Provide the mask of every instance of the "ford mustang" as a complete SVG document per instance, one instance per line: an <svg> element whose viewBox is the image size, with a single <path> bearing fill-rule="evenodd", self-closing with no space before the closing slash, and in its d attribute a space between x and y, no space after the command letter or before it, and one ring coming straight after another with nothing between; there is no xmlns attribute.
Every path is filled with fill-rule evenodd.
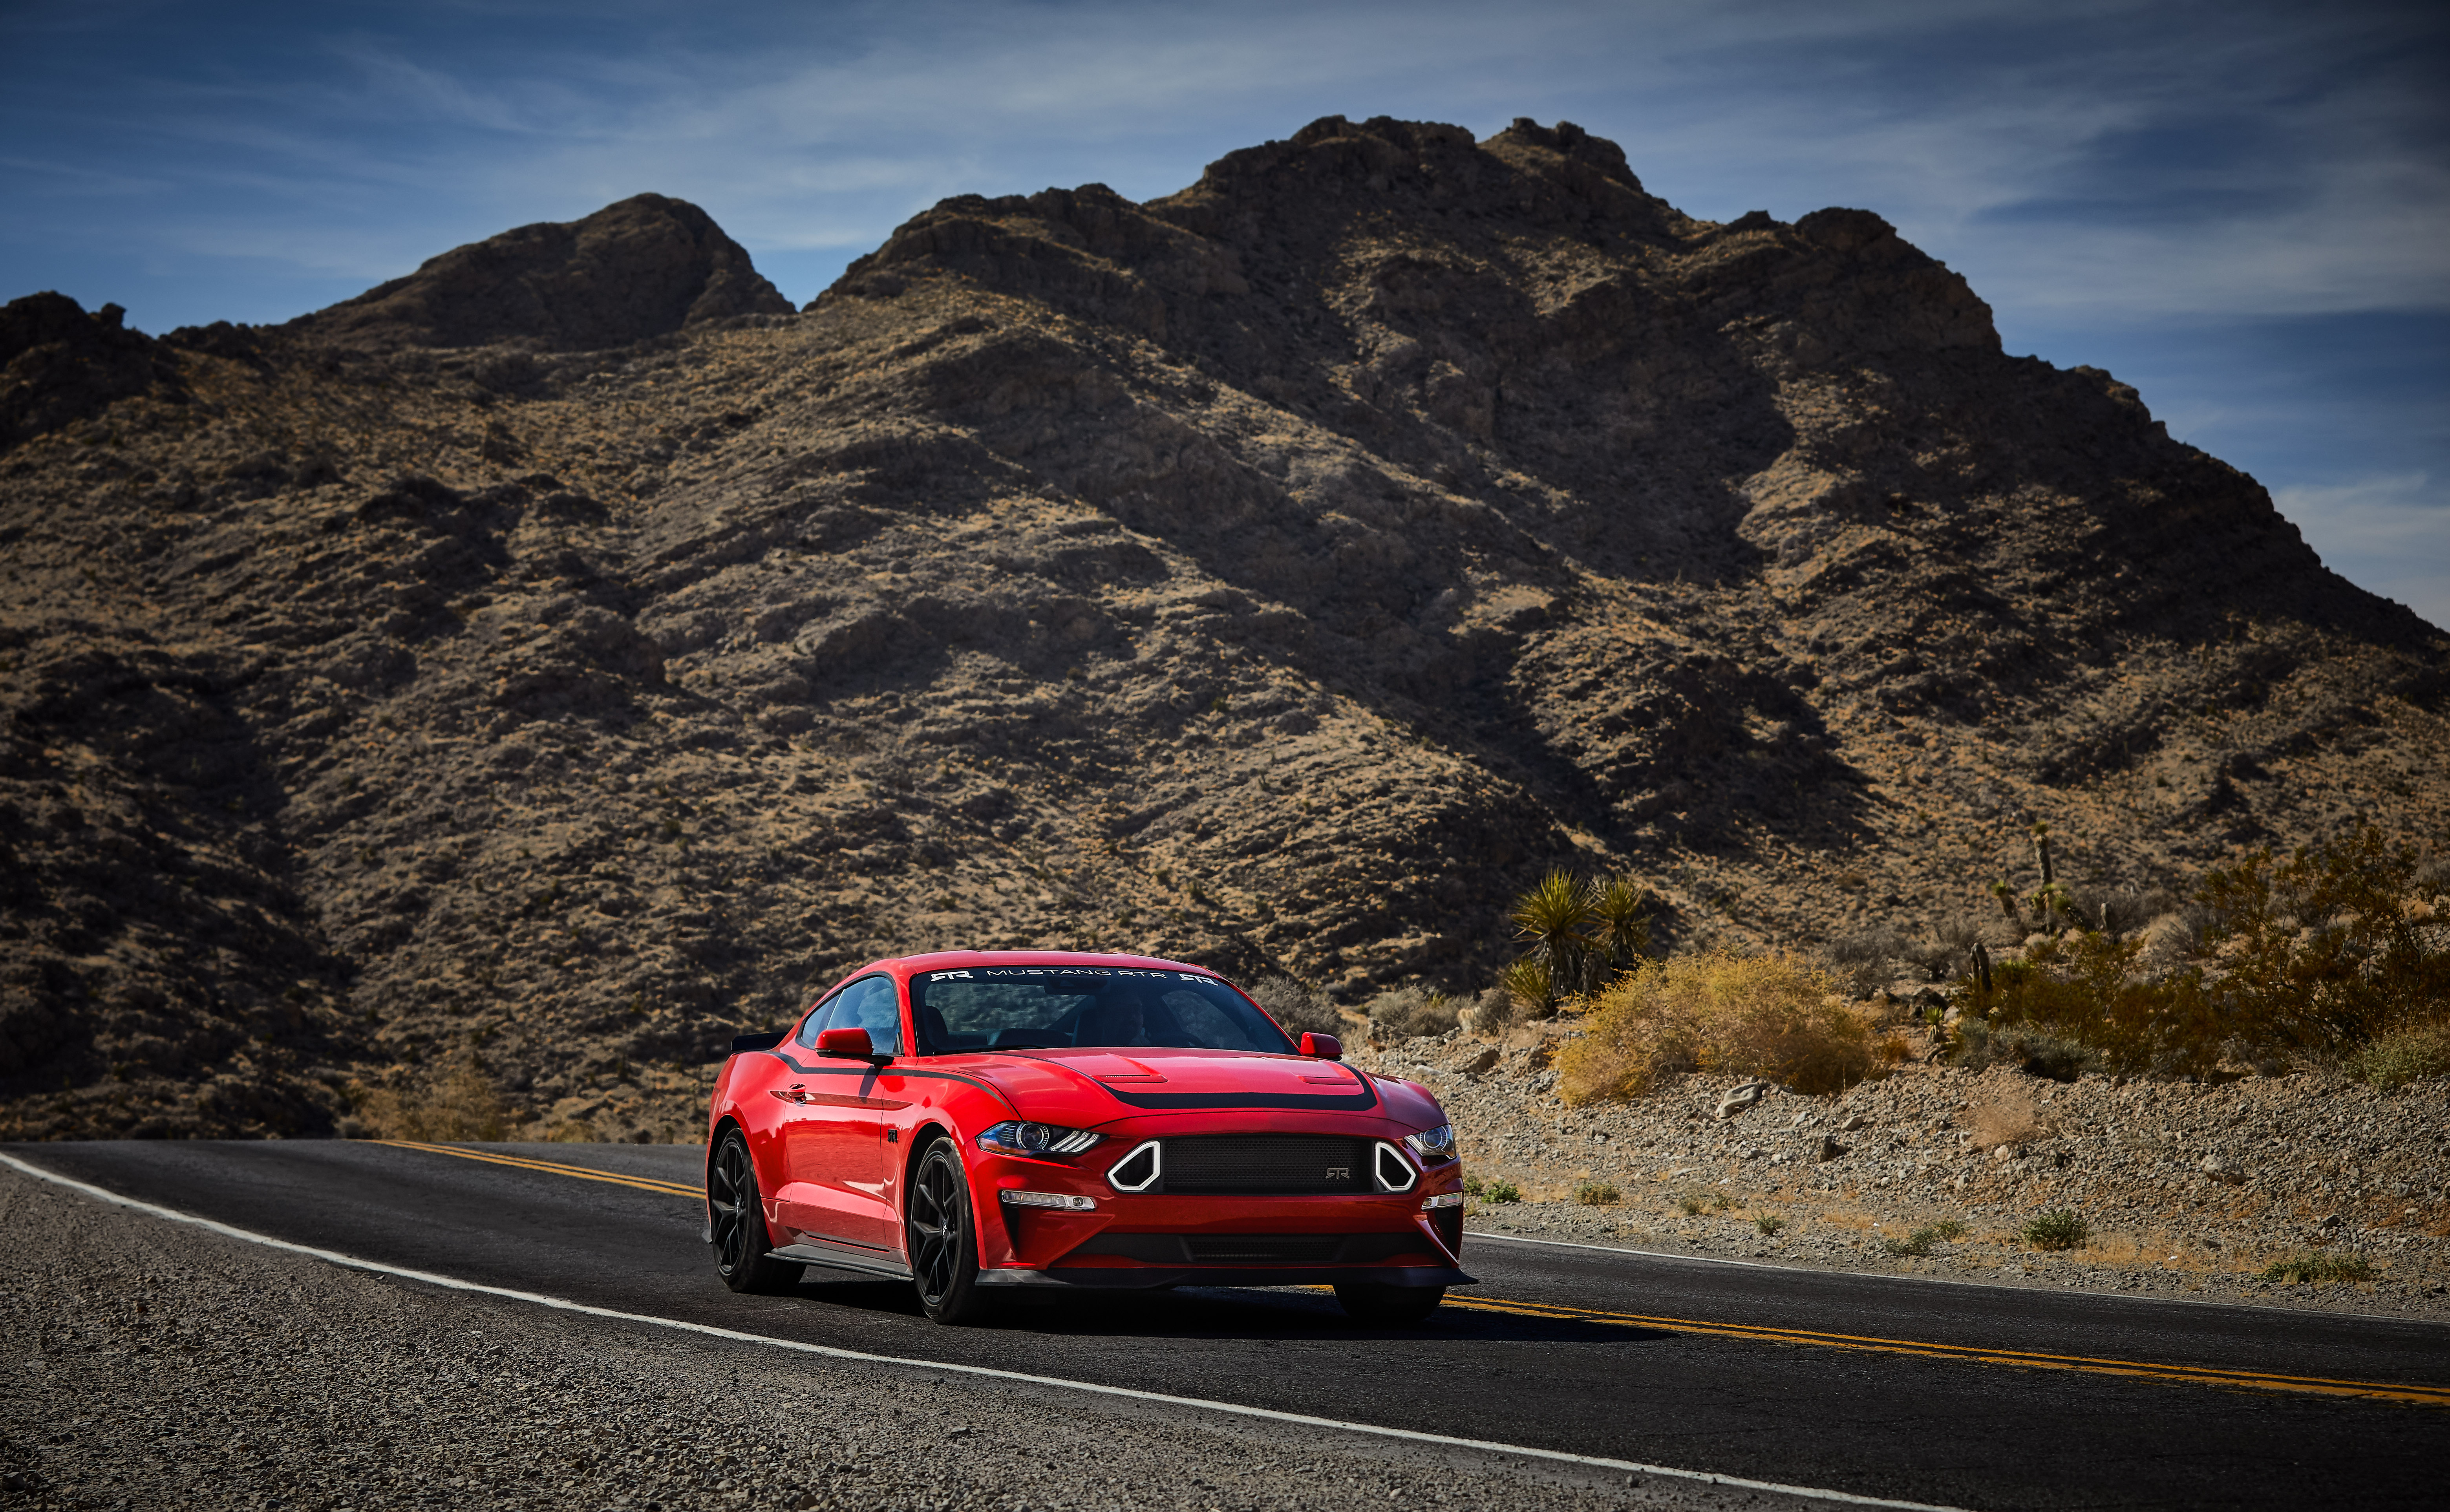
<svg viewBox="0 0 2450 1512"><path fill-rule="evenodd" d="M1447 1287L1471 1281L1461 1268L1462 1171L1453 1129L1427 1087L1350 1068L1334 1036L1291 1036L1236 987L1196 965L1140 957L1027 951L957 952L880 960L845 979L783 1032L738 1037L712 1088L707 1162L708 1237L722 1279L736 1291L772 1292L795 1287L808 1265L910 1281L931 1320L971 1322L1013 1289L1148 1289L1185 1286L1331 1286L1348 1314L1371 1324L1417 1321L1438 1307Z"/></svg>

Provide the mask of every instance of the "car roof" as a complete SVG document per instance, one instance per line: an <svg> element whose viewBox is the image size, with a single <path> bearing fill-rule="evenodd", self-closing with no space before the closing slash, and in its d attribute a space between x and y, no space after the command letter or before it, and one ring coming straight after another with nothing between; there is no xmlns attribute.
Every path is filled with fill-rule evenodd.
<svg viewBox="0 0 2450 1512"><path fill-rule="evenodd" d="M1136 954L1015 949L983 950L960 950L929 953L877 960L862 970L886 969L904 976L934 970L970 966L1103 966L1177 971L1208 976L1218 975L1210 969L1195 964Z"/></svg>

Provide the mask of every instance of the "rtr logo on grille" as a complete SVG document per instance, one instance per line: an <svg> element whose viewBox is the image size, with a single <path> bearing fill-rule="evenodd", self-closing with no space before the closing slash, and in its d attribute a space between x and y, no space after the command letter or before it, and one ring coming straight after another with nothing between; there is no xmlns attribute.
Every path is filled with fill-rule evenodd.
<svg viewBox="0 0 2450 1512"><path fill-rule="evenodd" d="M1332 1180L1349 1180L1351 1168L1347 1167L1329 1167L1326 1171L1326 1179Z"/></svg>

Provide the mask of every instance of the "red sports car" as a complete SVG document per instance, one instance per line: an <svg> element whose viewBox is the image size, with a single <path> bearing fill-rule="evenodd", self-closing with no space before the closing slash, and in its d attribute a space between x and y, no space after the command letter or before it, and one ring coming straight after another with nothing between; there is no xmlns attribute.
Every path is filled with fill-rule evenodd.
<svg viewBox="0 0 2450 1512"><path fill-rule="evenodd" d="M1140 957L1025 951L961 952L881 960L846 979L784 1033L739 1037L713 1087L707 1151L708 1235L726 1284L742 1292L788 1289L807 1264L913 1281L928 1317L946 1324L973 1320L1004 1289L1331 1285L1349 1314L1373 1323L1419 1320L1468 1276L1460 1270L1462 1174L1453 1130L1426 1087L1350 1069L1333 1036L1303 1034L1298 1043L1240 991L1198 966Z"/></svg>

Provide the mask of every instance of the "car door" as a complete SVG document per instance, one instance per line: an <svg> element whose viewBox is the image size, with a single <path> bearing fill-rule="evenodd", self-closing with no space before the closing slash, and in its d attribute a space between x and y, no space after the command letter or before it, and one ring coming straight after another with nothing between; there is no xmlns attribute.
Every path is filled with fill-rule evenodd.
<svg viewBox="0 0 2450 1512"><path fill-rule="evenodd" d="M846 984L802 1031L808 1042L793 1058L809 1069L789 1080L786 1143L789 1178L785 1222L803 1232L831 1242L882 1250L898 1250L898 1227L892 1215L883 1136L884 1113L900 1102L884 1095L878 1067L857 1060L818 1058L812 1051L817 1032L825 1029L864 1028L877 1055L901 1054L899 993L891 979L878 974Z"/></svg>

